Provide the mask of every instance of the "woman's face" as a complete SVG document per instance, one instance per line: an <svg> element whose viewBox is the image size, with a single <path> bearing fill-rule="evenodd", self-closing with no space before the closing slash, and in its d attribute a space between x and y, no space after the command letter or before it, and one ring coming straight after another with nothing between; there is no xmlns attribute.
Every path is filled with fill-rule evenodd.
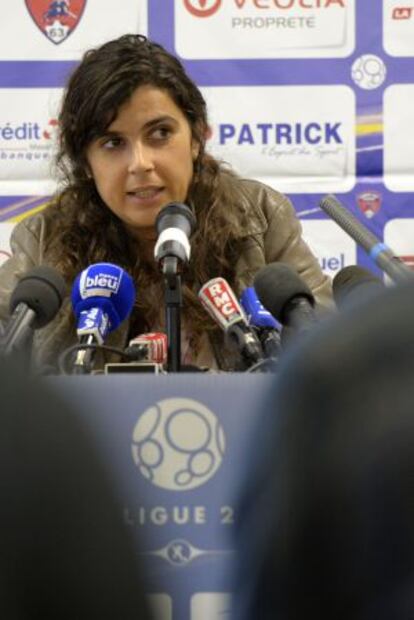
<svg viewBox="0 0 414 620"><path fill-rule="evenodd" d="M198 153L198 146L192 139L190 125L181 110L166 91L148 85L137 88L129 100L121 106L115 119L108 128L105 134L91 143L87 150L87 160L99 195L111 211L116 214L134 236L141 238L154 239L156 235L154 225L156 217L161 208L171 201L183 202L186 198L193 175L193 163Z"/></svg>

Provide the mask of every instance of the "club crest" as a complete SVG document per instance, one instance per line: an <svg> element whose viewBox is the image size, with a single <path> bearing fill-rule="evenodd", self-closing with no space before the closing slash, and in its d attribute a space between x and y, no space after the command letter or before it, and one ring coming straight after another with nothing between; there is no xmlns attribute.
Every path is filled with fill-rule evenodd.
<svg viewBox="0 0 414 620"><path fill-rule="evenodd" d="M87 0L24 0L30 15L37 26L46 37L54 44L60 44L75 30L82 17Z"/></svg>
<svg viewBox="0 0 414 620"><path fill-rule="evenodd" d="M381 206L381 195L377 192L371 191L373 192L366 192L362 193L357 196L357 201L360 211L369 219L373 217L379 210Z"/></svg>

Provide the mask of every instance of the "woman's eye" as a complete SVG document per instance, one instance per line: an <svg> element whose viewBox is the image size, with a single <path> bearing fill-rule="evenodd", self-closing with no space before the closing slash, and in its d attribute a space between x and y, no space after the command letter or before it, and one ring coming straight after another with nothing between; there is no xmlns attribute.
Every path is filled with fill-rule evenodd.
<svg viewBox="0 0 414 620"><path fill-rule="evenodd" d="M121 138L117 137L110 137L112 138L107 138L102 141L102 146L106 149L114 149L120 147L123 143Z"/></svg>
<svg viewBox="0 0 414 620"><path fill-rule="evenodd" d="M155 129L151 132L151 137L156 140L162 141L168 139L171 134L171 128L162 126Z"/></svg>

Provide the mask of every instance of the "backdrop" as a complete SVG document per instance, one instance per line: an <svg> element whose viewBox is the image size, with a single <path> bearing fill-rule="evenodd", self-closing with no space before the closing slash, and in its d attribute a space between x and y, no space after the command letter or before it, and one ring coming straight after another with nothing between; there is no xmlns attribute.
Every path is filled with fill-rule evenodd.
<svg viewBox="0 0 414 620"><path fill-rule="evenodd" d="M65 80L85 50L126 32L142 32L179 56L192 77L200 86L209 104L212 133L209 148L215 155L231 163L240 174L259 179L289 195L303 224L304 234L328 274L332 275L344 265L358 263L377 271L371 260L318 207L321 196L331 191L378 237L390 245L406 262L414 266L414 104L414 4L405 0L117 0L14 0L1 10L0 32L0 260L5 260L9 252L9 235L16 222L42 208L56 187L53 177L53 159L57 112Z"/></svg>

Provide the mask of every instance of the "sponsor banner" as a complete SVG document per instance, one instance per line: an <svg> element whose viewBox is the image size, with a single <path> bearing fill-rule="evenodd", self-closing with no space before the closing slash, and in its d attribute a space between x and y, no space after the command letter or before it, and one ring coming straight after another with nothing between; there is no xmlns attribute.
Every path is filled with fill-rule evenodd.
<svg viewBox="0 0 414 620"><path fill-rule="evenodd" d="M332 277L339 271L348 265L354 265L357 261L357 249L356 244L335 222L316 220L302 220L303 236L317 258L324 273Z"/></svg>
<svg viewBox="0 0 414 620"><path fill-rule="evenodd" d="M258 58L332 58L349 56L354 51L355 35L355 0L175 0L175 49L182 57L191 59Z"/></svg>
<svg viewBox="0 0 414 620"><path fill-rule="evenodd" d="M53 180L53 159L56 150L57 128L57 118L62 89L30 89L29 96L27 89L0 89L0 190L2 194L48 194L53 192L56 184ZM30 107L26 104L30 95Z"/></svg>
<svg viewBox="0 0 414 620"><path fill-rule="evenodd" d="M0 45L0 57L4 60L71 60L80 58L84 51L125 33L134 32L147 34L147 0L124 0L116 4L113 0L62 0L58 1L42 0L24 0L7 4L7 19L1 19L4 26L1 30Z"/></svg>
<svg viewBox="0 0 414 620"><path fill-rule="evenodd" d="M50 198L49 196L0 196L0 222L4 222L8 221L17 222L45 208L49 202Z"/></svg>
<svg viewBox="0 0 414 620"><path fill-rule="evenodd" d="M406 218L397 218L387 222L384 228L384 241L400 259L404 261L410 268L414 270L414 219Z"/></svg>
<svg viewBox="0 0 414 620"><path fill-rule="evenodd" d="M8 222L1 222L0 225L0 266L11 256L10 245L9 241L12 230L15 224Z"/></svg>
<svg viewBox="0 0 414 620"><path fill-rule="evenodd" d="M412 104L414 93L414 84L396 84L387 88L384 94L384 182L387 188L393 191L414 191L414 179L412 162L414 161L414 108Z"/></svg>
<svg viewBox="0 0 414 620"><path fill-rule="evenodd" d="M281 87L273 86L251 87L208 87L202 89L208 105L212 133L208 147L213 156L228 162L243 176L257 178L282 191L293 193L343 192L352 189L355 182L355 126L356 122L355 95L349 87L339 86L307 86Z"/></svg>
<svg viewBox="0 0 414 620"><path fill-rule="evenodd" d="M393 56L414 56L414 5L411 1L405 0L384 0L383 18L384 48L387 53Z"/></svg>

